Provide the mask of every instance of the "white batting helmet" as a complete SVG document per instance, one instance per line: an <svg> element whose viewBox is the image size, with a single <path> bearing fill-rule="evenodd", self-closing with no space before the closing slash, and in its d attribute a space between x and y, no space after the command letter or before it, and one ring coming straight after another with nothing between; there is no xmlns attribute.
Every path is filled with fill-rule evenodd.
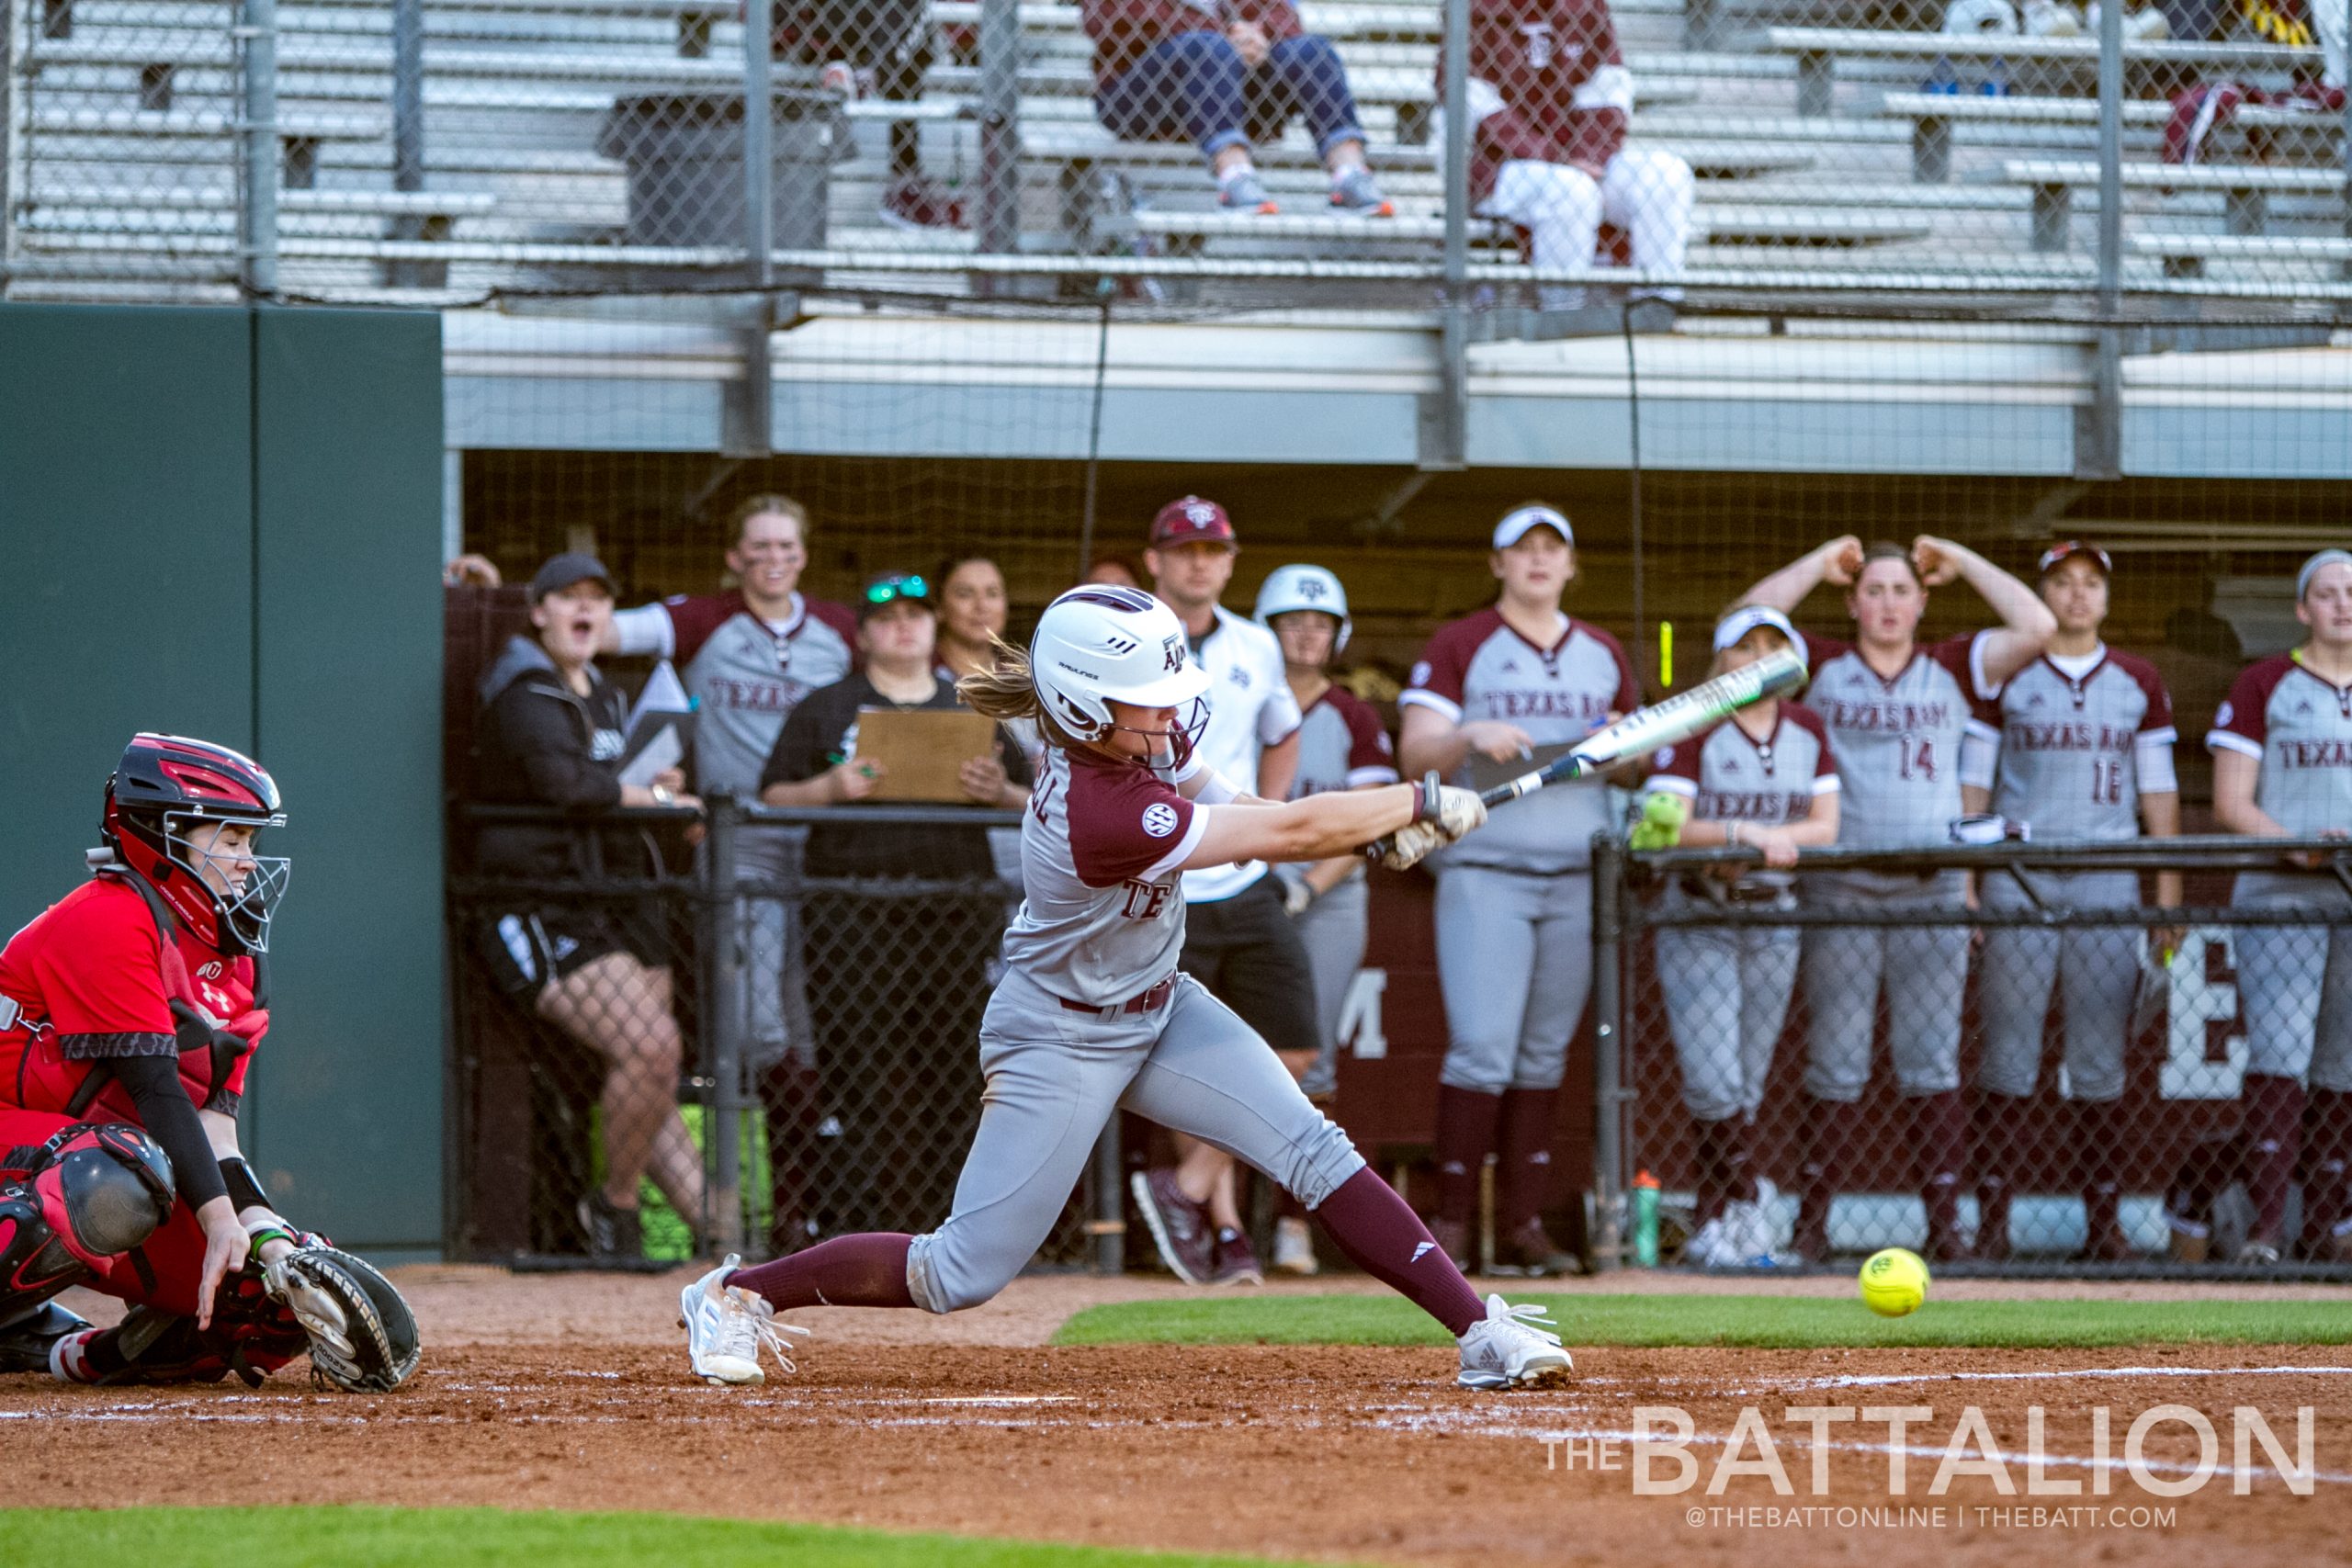
<svg viewBox="0 0 2352 1568"><path fill-rule="evenodd" d="M1087 742L1101 741L1116 728L1109 704L1112 699L1147 708L1174 707L1201 699L1209 682L1206 672L1189 658L1185 627L1170 608L1140 589L1110 585L1086 585L1064 592L1046 607L1029 648L1031 678L1046 717L1071 738Z"/></svg>
<svg viewBox="0 0 2352 1568"><path fill-rule="evenodd" d="M1334 656L1344 650L1351 627L1344 587L1333 572L1320 567L1304 563L1281 566L1269 575L1259 591L1253 616L1260 625L1270 625L1272 616L1299 610L1313 610L1335 616L1339 625L1332 650Z"/></svg>

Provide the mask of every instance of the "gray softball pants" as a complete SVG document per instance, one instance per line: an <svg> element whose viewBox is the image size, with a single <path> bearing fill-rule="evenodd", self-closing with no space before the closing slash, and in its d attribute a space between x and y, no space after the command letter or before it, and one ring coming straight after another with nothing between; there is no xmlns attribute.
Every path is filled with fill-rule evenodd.
<svg viewBox="0 0 2352 1568"><path fill-rule="evenodd" d="M1347 996L1361 967L1368 938L1368 881L1359 873L1311 903L1295 920L1296 931L1306 952L1315 991L1317 1053L1300 1085L1310 1097L1327 1094L1335 1090L1340 1024ZM1304 865L1275 868L1286 880L1304 874Z"/></svg>
<svg viewBox="0 0 2352 1568"><path fill-rule="evenodd" d="M1985 1040L1975 1082L1980 1089L2012 1097L2030 1096L2039 1076L2046 1019L2053 985L2060 989L2067 1096L2072 1101L2106 1102L2121 1098L2127 1035L2137 990L2145 933L2130 926L2081 926L2061 929L1990 927L1985 931L1979 997ZM1989 872L1980 885L1980 900L1985 909L2029 909L2038 907L2018 878L2028 876L2042 908L2130 908L2141 902L2136 874L2105 873Z"/></svg>
<svg viewBox="0 0 2352 1568"><path fill-rule="evenodd" d="M2325 908L2335 911L2343 924L2242 927L2233 931L2240 1009L2248 1041L2247 1073L2293 1078L2318 1089L2352 1092L2352 898L2329 875L2247 873L2237 878L2233 908Z"/></svg>
<svg viewBox="0 0 2352 1568"><path fill-rule="evenodd" d="M746 1064L756 1071L788 1057L802 1066L815 1066L813 1033L807 997L807 976L798 906L747 891L742 902L744 953L742 977L747 993L744 1015ZM751 888L777 884L798 873L808 829L796 827L747 827L738 834L737 870L740 883Z"/></svg>
<svg viewBox="0 0 2352 1568"><path fill-rule="evenodd" d="M1801 948L1797 929L1743 925L1659 928L1656 935L1657 967L1680 1071L1684 1103L1695 1121L1713 1122L1753 1115L1762 1101L1772 1057L1793 992ZM1662 900L1665 910L1677 913L1707 906L1674 886ZM1795 907L1792 895L1778 905L1747 905L1750 910Z"/></svg>
<svg viewBox="0 0 2352 1568"><path fill-rule="evenodd" d="M1072 1011L1020 970L1009 970L990 1000L980 1032L980 1066L986 1080L981 1117L945 1223L912 1241L908 1265L909 1288L916 1304L937 1314L977 1305L998 1294L1046 1239L1089 1162L1098 1137L1115 1111L1124 1109L1216 1146L1271 1178L1312 1211L1366 1164L1343 1132L1310 1103L1268 1044L1194 979L1180 972L1169 1004L1147 1014Z"/></svg>
<svg viewBox="0 0 2352 1568"><path fill-rule="evenodd" d="M1439 1081L1446 1087L1487 1094L1557 1088L1565 1075L1567 1049L1589 995L1593 968L1590 875L1586 870L1532 874L1455 863L1440 869L1435 904L1437 957L1450 1041Z"/></svg>
<svg viewBox="0 0 2352 1568"><path fill-rule="evenodd" d="M1883 987L1889 1002L1891 1059L1902 1094L1916 1097L1958 1089L1962 1011L1970 934L1966 926L1809 926L1803 945L1801 980L1811 1020L1804 1088L1815 1099L1849 1103L1859 1100L1867 1082L1878 998ZM1851 909L1860 918L1880 910L1965 909L1963 874L1950 871L1927 879L1869 872L1823 872L1805 876L1802 895L1808 909Z"/></svg>

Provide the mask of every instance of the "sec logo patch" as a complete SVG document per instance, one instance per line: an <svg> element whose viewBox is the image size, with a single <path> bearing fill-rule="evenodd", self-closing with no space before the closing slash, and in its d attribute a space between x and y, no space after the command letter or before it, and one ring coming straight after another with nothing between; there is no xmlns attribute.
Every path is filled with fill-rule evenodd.
<svg viewBox="0 0 2352 1568"><path fill-rule="evenodd" d="M1162 802L1150 805L1142 812L1141 826L1146 833L1155 838L1164 838L1173 833L1178 826L1178 816L1172 806Z"/></svg>

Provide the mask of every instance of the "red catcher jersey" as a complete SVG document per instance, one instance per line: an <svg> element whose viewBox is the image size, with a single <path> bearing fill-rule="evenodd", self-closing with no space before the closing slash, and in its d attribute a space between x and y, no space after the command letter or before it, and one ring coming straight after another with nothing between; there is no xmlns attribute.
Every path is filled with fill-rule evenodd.
<svg viewBox="0 0 2352 1568"><path fill-rule="evenodd" d="M0 953L0 994L16 1003L22 1015L0 1034L0 1100L28 1110L62 1112L91 1067L108 1057L178 1055L170 998L176 994L199 1008L214 1024L258 1043L269 1026L267 1013L254 1008L251 958L226 959L182 932L168 949L141 894L116 877L99 876L77 888L16 934ZM219 1098L214 1095L209 1050L179 1056L181 1075L192 1102L232 1113L242 1093L251 1052L236 1058ZM136 1121L128 1095L110 1084L84 1111L92 1120Z"/></svg>

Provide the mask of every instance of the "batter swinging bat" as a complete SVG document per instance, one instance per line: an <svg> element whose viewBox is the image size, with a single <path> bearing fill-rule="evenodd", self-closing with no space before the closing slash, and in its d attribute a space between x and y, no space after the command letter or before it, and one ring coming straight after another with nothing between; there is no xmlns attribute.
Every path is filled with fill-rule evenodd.
<svg viewBox="0 0 2352 1568"><path fill-rule="evenodd" d="M1551 784L1572 782L1610 768L1628 756L1645 754L1700 733L1744 706L1797 689L1806 678L1806 660L1799 650L1784 649L1741 669L1710 680L1681 694L1639 710L1593 732L1571 750L1542 767L1481 792L1481 799L1490 809ZM1366 847L1363 853L1377 861L1395 844L1392 835Z"/></svg>

